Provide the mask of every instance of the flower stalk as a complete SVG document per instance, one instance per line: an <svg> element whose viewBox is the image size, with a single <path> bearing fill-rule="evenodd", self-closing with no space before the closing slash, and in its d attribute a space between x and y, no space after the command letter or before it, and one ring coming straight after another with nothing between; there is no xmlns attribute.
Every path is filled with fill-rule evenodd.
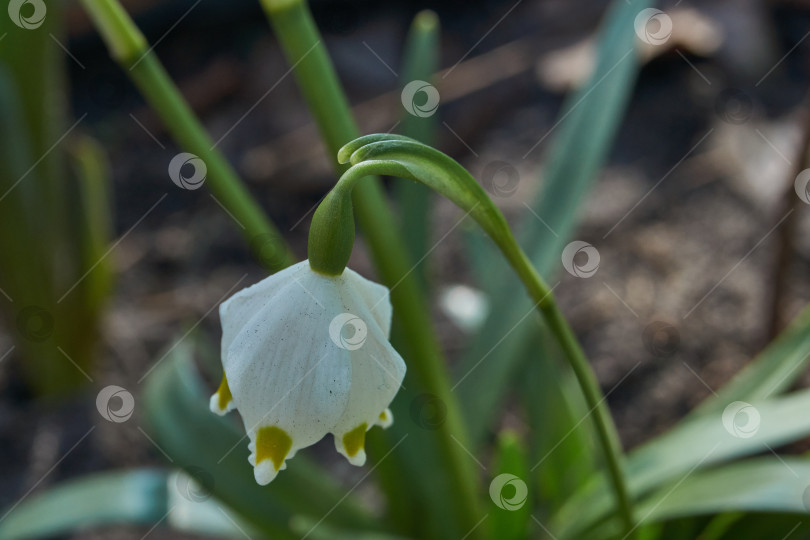
<svg viewBox="0 0 810 540"><path fill-rule="evenodd" d="M380 134L361 137L344 146L338 153L339 162L352 164L320 206L340 205L339 198L347 198L359 180L372 174L396 176L424 184L452 201L476 221L497 245L521 280L560 346L576 377L589 407L593 412L598 441L602 449L616 500L618 513L629 536L635 528L631 500L622 470L622 452L616 429L595 377L573 332L556 304L551 290L534 268L514 237L503 215L472 176L459 164L444 154L412 139L398 135ZM334 211L318 209L312 226L323 226L314 222Z"/></svg>

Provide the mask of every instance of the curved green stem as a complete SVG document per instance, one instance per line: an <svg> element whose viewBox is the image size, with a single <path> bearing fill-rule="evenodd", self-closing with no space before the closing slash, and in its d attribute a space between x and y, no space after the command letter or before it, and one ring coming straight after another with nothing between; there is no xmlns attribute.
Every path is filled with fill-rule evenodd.
<svg viewBox="0 0 810 540"><path fill-rule="evenodd" d="M395 176L420 182L437 191L455 203L472 217L495 242L519 277L557 340L574 372L589 407L593 414L598 440L602 449L615 495L618 512L629 537L635 529L632 504L622 470L622 451L615 426L596 379L574 334L555 302L552 291L537 272L515 239L503 215L475 180L461 165L440 152L406 137L391 135L369 135L355 140L342 148L338 155L340 162L351 162L352 166L343 175L323 204L330 204L339 199L348 199L353 188L360 179L372 174Z"/></svg>

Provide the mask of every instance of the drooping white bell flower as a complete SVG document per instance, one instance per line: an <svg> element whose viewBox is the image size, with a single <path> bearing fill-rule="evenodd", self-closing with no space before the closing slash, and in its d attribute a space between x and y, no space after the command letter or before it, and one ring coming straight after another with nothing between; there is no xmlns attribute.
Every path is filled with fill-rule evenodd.
<svg viewBox="0 0 810 540"><path fill-rule="evenodd" d="M224 373L222 384L210 401L211 411L221 415L235 408L240 412L250 441L250 458L256 481L262 485L269 483L299 449L313 444L329 433L333 433L336 449L355 465L364 465L366 457L364 447L366 431L375 425L388 427L393 419L388 407L400 387L406 368L402 359L389 342L392 311L387 288L366 279L348 268L336 276L314 272L307 260L285 269L235 294L219 307L223 334L221 351Z"/></svg>

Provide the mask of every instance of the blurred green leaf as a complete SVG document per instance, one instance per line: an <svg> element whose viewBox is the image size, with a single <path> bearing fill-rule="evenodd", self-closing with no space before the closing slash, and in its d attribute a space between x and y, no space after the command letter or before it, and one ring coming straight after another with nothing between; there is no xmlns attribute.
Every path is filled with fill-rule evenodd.
<svg viewBox="0 0 810 540"><path fill-rule="evenodd" d="M530 473L524 446L515 432L506 431L499 434L497 450L490 487L490 494L493 504L490 508L490 519L483 526L490 528L500 540L520 540L527 537L533 506L532 489L527 485L530 478Z"/></svg>
<svg viewBox="0 0 810 540"><path fill-rule="evenodd" d="M804 390L790 395L750 404L758 415L750 416L754 411L746 408L733 408L725 415L721 412L684 421L668 432L643 445L628 456L625 469L631 492L636 499L653 489L703 468L740 457L769 451L778 446L792 442L810 434L810 415L805 414L810 408L810 390ZM570 499L554 518L554 526L564 535L575 535L609 514L613 502L602 478L591 481L588 487ZM749 426L735 424L741 417L744 422L754 422ZM746 431L751 425L757 428Z"/></svg>
<svg viewBox="0 0 810 540"><path fill-rule="evenodd" d="M546 278L555 272L561 252L575 226L579 208L590 190L611 146L630 97L639 67L635 46L634 20L640 10L650 5L652 0L628 3L623 0L613 0L600 32L595 69L588 82L567 98L558 120L541 139L553 134L554 141L544 168L544 183L536 202L522 224L520 242L541 275ZM504 264L493 259L484 287L488 287L492 300L491 314L466 353L456 373L465 379L458 389L473 442L480 444L498 412L508 384L528 359L523 353L530 347L534 356L544 356L544 345L537 341L536 321L525 316L533 309L516 280L503 277L508 275ZM554 379L536 381L536 394L546 392L546 386L557 384ZM581 418L587 411L573 411L565 417ZM564 425L563 431L570 429L572 425ZM499 346L492 351L492 342ZM549 416L549 422L558 420Z"/></svg>
<svg viewBox="0 0 810 540"><path fill-rule="evenodd" d="M409 252L411 260L417 263L417 271L423 284L426 284L424 259L428 255L430 234L429 219L432 207L430 190L424 186L413 182L397 182L393 187L400 211L400 221L407 226L402 227L403 240ZM438 68L439 58L439 23L437 15L433 11L426 10L417 14L412 23L406 41L400 79L404 86L416 81L430 82ZM399 132L430 146L434 143L438 115L416 116L403 108Z"/></svg>
<svg viewBox="0 0 810 540"><path fill-rule="evenodd" d="M200 534L224 537L243 538L249 528L244 523L240 524L203 491L192 491L200 488L191 484L191 478L183 472L146 469L98 473L62 483L11 508L0 519L0 540L22 540L47 537L100 526L118 524L168 527Z"/></svg>
<svg viewBox="0 0 810 540"><path fill-rule="evenodd" d="M113 263L106 256L113 233L113 226L111 212L111 196L109 192L111 174L105 153L96 140L86 136L80 136L71 144L69 150L73 165L77 197L76 205L72 207L73 223L81 259L78 270L79 276L86 276L80 284L85 307L91 320L96 319L111 290L113 277Z"/></svg>
<svg viewBox="0 0 810 540"><path fill-rule="evenodd" d="M215 415L208 410L208 399L192 363L193 350L190 343L183 341L160 363L149 376L144 394L145 414L150 426L148 434L175 464L192 472L201 472L210 479L211 492L259 529L275 538L287 538L293 536L287 526L291 515L298 513L341 526L361 528L371 528L376 524L356 502L348 489L336 485L327 472L300 455L269 486L260 486L254 481L252 468L247 461L247 437L229 420Z"/></svg>
<svg viewBox="0 0 810 540"><path fill-rule="evenodd" d="M406 537L398 536L376 531L358 530L342 529L331 526L325 525L310 518L302 516L294 516L291 520L291 529L297 534L313 540L405 540Z"/></svg>
<svg viewBox="0 0 810 540"><path fill-rule="evenodd" d="M805 519L810 503L808 491L810 474L810 462L807 458L767 456L727 465L717 469L697 472L687 475L641 500L637 509L642 522L649 522L687 516L705 515L736 511L757 512L794 513Z"/></svg>
<svg viewBox="0 0 810 540"><path fill-rule="evenodd" d="M168 510L166 489L168 475L167 471L149 470L138 470L125 472L102 473L63 483L49 490L22 501L19 505L6 511L0 521L0 540L19 540L44 537L71 531L75 529L114 523L155 524L165 516Z"/></svg>
<svg viewBox="0 0 810 540"><path fill-rule="evenodd" d="M749 540L770 540L775 538L785 540L792 539L807 538L810 527L810 518L796 514L770 513L753 513L733 512L715 516L710 523L701 533L700 540L736 540L742 538Z"/></svg>
<svg viewBox="0 0 810 540"><path fill-rule="evenodd" d="M550 344L546 350L550 353L545 361L528 363L518 391L531 428L530 435L532 461L530 465L539 505L546 516L552 514L572 495L584 485L597 470L594 445L590 430L575 428L586 416L574 417L573 411L587 411L581 392L571 371L561 364L556 346ZM537 332L543 332L542 342L551 344L553 340L544 327L539 327ZM538 380L543 387L543 392L537 392ZM526 355L537 353L528 349Z"/></svg>

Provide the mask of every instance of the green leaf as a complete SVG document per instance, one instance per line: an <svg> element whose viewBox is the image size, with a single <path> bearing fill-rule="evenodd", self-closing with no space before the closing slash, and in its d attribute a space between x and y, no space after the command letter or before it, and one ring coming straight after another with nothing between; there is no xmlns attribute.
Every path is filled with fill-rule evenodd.
<svg viewBox="0 0 810 540"><path fill-rule="evenodd" d="M737 400L750 401L761 400L779 393L789 387L803 372L810 360L810 305L771 343L748 365L715 395L709 398L693 411L693 415L712 414L722 410L730 403Z"/></svg>
<svg viewBox="0 0 810 540"><path fill-rule="evenodd" d="M528 362L519 389L522 405L528 416L528 424L535 427L530 430L531 454L533 458L530 465L539 504L545 515L551 515L571 496L584 485L597 470L592 434L590 430L574 428L585 416L586 412L578 418L573 416L573 411L580 410L587 411L581 392L572 373L561 364L557 348L549 346L549 354L545 361ZM553 339L545 328L539 328L543 332L542 341L549 344ZM537 392L538 382L552 381L556 384L544 384L546 390ZM537 353L528 350L527 355Z"/></svg>
<svg viewBox="0 0 810 540"><path fill-rule="evenodd" d="M342 529L323 524L312 519L301 516L294 516L291 520L291 528L297 534L313 540L406 540L406 537L398 536L376 531L369 531Z"/></svg>
<svg viewBox="0 0 810 540"><path fill-rule="evenodd" d="M614 0L602 26L597 47L596 67L588 82L568 97L557 121L552 127L554 139L544 170L542 188L532 210L523 220L519 239L539 274L547 278L558 269L560 255L574 228L582 205L609 151L629 100L640 64L635 49L634 20L638 12L651 4L651 0L636 1ZM531 348L535 357L543 354L543 344L536 340L536 322L525 318L532 305L519 297L519 285L515 280L502 278L506 273L504 265L493 262L484 284L489 287L493 304L490 317L465 354L456 372L465 381L458 388L473 441L480 444L497 415L510 380L520 371L520 363L529 360L523 353ZM555 380L538 380L535 387L538 394L547 391L547 386L556 384ZM579 410L568 415L578 419L588 412ZM491 344L502 339L501 343L490 354ZM566 432L573 425L565 425L561 429ZM541 137L551 136L551 130Z"/></svg>
<svg viewBox="0 0 810 540"><path fill-rule="evenodd" d="M210 499L204 491L195 491L190 477L181 471L140 469L136 470L98 473L62 483L11 508L0 517L0 540L22 540L47 537L100 526L116 524L170 527L174 529L222 537L243 538L247 531L256 534L245 523L239 523L214 499Z"/></svg>
<svg viewBox="0 0 810 540"><path fill-rule="evenodd" d="M725 419L722 412L703 416L682 422L676 427L642 446L628 456L625 469L631 494L637 499L652 490L700 469L748 455L764 452L799 439L810 433L810 415L805 414L810 408L810 390L805 390L786 396L750 404L759 415L753 435L746 438L747 432L738 430L734 436L734 419L746 421L751 410L737 411L737 415L728 414ZM569 500L554 518L553 525L563 535L575 535L608 515L612 507L612 501L604 481L599 479L591 482L588 487Z"/></svg>
<svg viewBox="0 0 810 540"><path fill-rule="evenodd" d="M418 13L414 19L407 37L400 79L404 86L416 80L429 82L438 68L439 56L439 23L437 15L433 11L426 10ZM430 190L419 184L401 181L394 186L394 191L399 208L404 242L414 262L421 261L428 255L428 241L430 237L429 218L432 207ZM408 112L403 108L399 132L427 145L432 145L434 141L438 115L417 116ZM422 283L426 284L424 264L420 264L416 270L421 278Z"/></svg>
<svg viewBox="0 0 810 540"><path fill-rule="evenodd" d="M644 498L636 510L643 523L689 516L697 516L739 511L754 512L792 513L805 517L808 511L808 492L810 473L810 462L807 458L787 457L780 458L770 456L747 460L712 470L697 472L681 479Z"/></svg>
<svg viewBox="0 0 810 540"><path fill-rule="evenodd" d="M497 534L497 538L504 540L520 540L526 538L528 533L533 505L532 489L528 486L530 473L526 458L526 452L522 442L515 432L506 431L499 434L497 451L490 486L490 496L493 502L490 508L490 518L485 525Z"/></svg>
<svg viewBox="0 0 810 540"><path fill-rule="evenodd" d="M375 524L347 490L334 483L327 472L299 455L275 481L267 486L260 486L254 481L252 469L247 460L247 437L228 419L217 416L208 410L208 399L192 363L192 346L182 340L149 376L144 395L146 417L149 423L149 435L175 464L192 472L201 471L209 478L212 493L263 532L281 538L291 537L287 524L290 516L297 512L319 519L328 515L327 522L350 527L368 528Z"/></svg>
<svg viewBox="0 0 810 540"><path fill-rule="evenodd" d="M19 540L49 536L82 528L114 523L155 524L165 516L168 510L166 489L168 472L155 470L139 470L135 471L96 474L67 482L26 500L5 512L0 521L0 540Z"/></svg>

